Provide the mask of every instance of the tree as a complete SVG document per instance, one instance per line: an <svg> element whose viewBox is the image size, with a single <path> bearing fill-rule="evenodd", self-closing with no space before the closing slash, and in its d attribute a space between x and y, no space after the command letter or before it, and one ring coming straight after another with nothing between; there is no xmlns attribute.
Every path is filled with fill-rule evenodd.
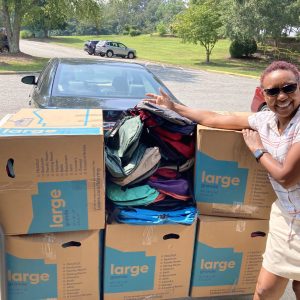
<svg viewBox="0 0 300 300"><path fill-rule="evenodd" d="M208 3L205 3L197 5L192 5L185 11L177 16L176 20L173 26L179 37L185 42L197 44L198 42L205 48L206 54L206 62L209 63L210 61L210 56L215 45L219 38L219 30L222 24L220 20L220 16L216 9Z"/></svg>
<svg viewBox="0 0 300 300"><path fill-rule="evenodd" d="M42 32L44 37L48 37L50 30L60 29L64 29L65 26L68 19L67 13L66 12L68 8L66 4L62 1L58 0L38 0L31 10L27 11L24 17L22 25L28 27L33 33Z"/></svg>
<svg viewBox="0 0 300 300"><path fill-rule="evenodd" d="M276 45L278 40L282 35L283 32L292 27L299 27L300 1L290 0L284 0L280 1L276 0L222 0L220 4L222 7L222 14L221 18L223 23L224 34L232 40L237 40L250 39L254 38L258 41L262 41L267 37L273 38Z"/></svg>
<svg viewBox="0 0 300 300"><path fill-rule="evenodd" d="M24 13L25 15L26 8L31 6L34 0L2 0L0 1L3 20L4 27L5 27L9 45L10 53L16 53L20 52L19 47L19 40L21 24Z"/></svg>
<svg viewBox="0 0 300 300"><path fill-rule="evenodd" d="M20 28L25 15L29 16L36 13L35 8L39 3L43 9L46 15L51 16L48 23L48 19L44 24L48 24L50 26L54 26L55 23L59 22L63 19L65 14L68 16L75 16L84 19L92 17L96 15L101 4L101 0L0 0L0 10L2 13L4 26L6 29L10 51L12 53L16 53L20 52L19 45Z"/></svg>

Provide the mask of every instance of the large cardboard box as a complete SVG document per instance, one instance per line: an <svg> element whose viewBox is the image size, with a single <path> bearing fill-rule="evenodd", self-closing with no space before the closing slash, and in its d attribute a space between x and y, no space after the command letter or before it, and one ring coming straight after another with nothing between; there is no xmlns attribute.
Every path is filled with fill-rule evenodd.
<svg viewBox="0 0 300 300"><path fill-rule="evenodd" d="M20 234L99 229L104 228L105 220L105 188L102 117L102 110L49 110L25 109L11 116L0 128L0 185L0 220L6 234Z"/></svg>
<svg viewBox="0 0 300 300"><path fill-rule="evenodd" d="M197 236L195 244L195 249L193 267L193 273L191 283L191 297L203 297L229 295L248 294L254 293L257 279L261 266L263 253L265 248L268 229L268 220L241 219L233 218L205 216L200 216L198 224Z"/></svg>
<svg viewBox="0 0 300 300"><path fill-rule="evenodd" d="M257 163L253 155L246 145L241 131L226 130L211 128L198 125L197 130L197 144L194 183L194 190L196 202L201 214L221 216L229 216L246 218L269 219L269 216L272 203L276 200L276 196L269 181L268 174L261 165Z"/></svg>
<svg viewBox="0 0 300 300"><path fill-rule="evenodd" d="M6 236L6 256L8 287L8 297L10 300L59 299L70 299L93 300L100 298L101 254L102 256L101 243L102 231L88 231L57 233L14 236Z"/></svg>
<svg viewBox="0 0 300 300"><path fill-rule="evenodd" d="M171 299L181 297L187 297L189 292L192 260L195 235L195 222L192 226L178 225L142 226L122 224L108 224L106 230L104 262L104 300L115 300L157 299Z"/></svg>

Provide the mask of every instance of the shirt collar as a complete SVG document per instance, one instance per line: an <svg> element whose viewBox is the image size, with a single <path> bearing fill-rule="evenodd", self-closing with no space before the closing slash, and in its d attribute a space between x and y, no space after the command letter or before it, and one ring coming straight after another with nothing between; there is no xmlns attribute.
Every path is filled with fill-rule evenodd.
<svg viewBox="0 0 300 300"><path fill-rule="evenodd" d="M274 131L278 133L278 128L277 123L278 125L278 119L275 113L273 111L268 120L267 123L269 127L270 128ZM294 123L300 120L300 106L298 106L297 111L293 117L290 121L286 129L290 128Z"/></svg>

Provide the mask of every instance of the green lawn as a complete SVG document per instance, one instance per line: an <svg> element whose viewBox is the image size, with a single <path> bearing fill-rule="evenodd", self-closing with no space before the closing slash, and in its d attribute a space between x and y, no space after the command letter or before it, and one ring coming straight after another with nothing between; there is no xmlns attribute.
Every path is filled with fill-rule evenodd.
<svg viewBox="0 0 300 300"><path fill-rule="evenodd" d="M203 46L192 44L185 44L181 42L181 39L173 37L160 37L157 35L141 35L136 37L116 35L107 36L76 36L54 37L46 40L49 43L53 43L72 47L83 50L83 45L86 40L91 39L101 39L114 40L122 42L129 47L136 49L138 58L145 61L154 62L171 65L207 70L235 74L258 77L267 64L265 60L256 58L242 59L230 59L229 50L230 40L219 40L216 44L210 58L210 63L205 63L206 57L205 50ZM23 59L18 56L8 55L9 56L0 55L0 72L9 71L37 71L41 69L48 59L43 59L24 55Z"/></svg>
<svg viewBox="0 0 300 300"><path fill-rule="evenodd" d="M156 35L143 35L135 37L127 36L111 35L109 36L81 36L55 37L50 40L50 42L73 47L80 49L83 49L83 43L89 39L103 39L120 41L129 47L135 48L139 59L174 65L215 71L226 72L257 77L267 64L265 61L255 58L247 59L231 59L229 53L230 40L219 40L216 44L211 55L211 61L208 65L205 61L206 57L205 50L203 46L192 44L185 44L181 42L181 39L172 37L160 37Z"/></svg>

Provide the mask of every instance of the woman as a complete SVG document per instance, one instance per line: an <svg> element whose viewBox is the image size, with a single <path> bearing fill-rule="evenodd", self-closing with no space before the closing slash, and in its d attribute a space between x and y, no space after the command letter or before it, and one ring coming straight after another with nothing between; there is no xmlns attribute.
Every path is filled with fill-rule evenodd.
<svg viewBox="0 0 300 300"><path fill-rule="evenodd" d="M219 128L242 130L244 139L247 145L256 158L268 172L271 183L278 198L272 206L270 217L270 226L265 253L253 300L266 299L275 300L280 298L284 292L289 279L293 279L293 289L298 300L300 300L300 108L299 72L296 66L283 61L276 61L267 67L261 76L260 82L266 102L270 110L253 114L249 117L243 116L227 116L212 112L191 108L172 102L166 93L161 90L161 95L147 94L150 98L146 100L168 108L202 125Z"/></svg>

